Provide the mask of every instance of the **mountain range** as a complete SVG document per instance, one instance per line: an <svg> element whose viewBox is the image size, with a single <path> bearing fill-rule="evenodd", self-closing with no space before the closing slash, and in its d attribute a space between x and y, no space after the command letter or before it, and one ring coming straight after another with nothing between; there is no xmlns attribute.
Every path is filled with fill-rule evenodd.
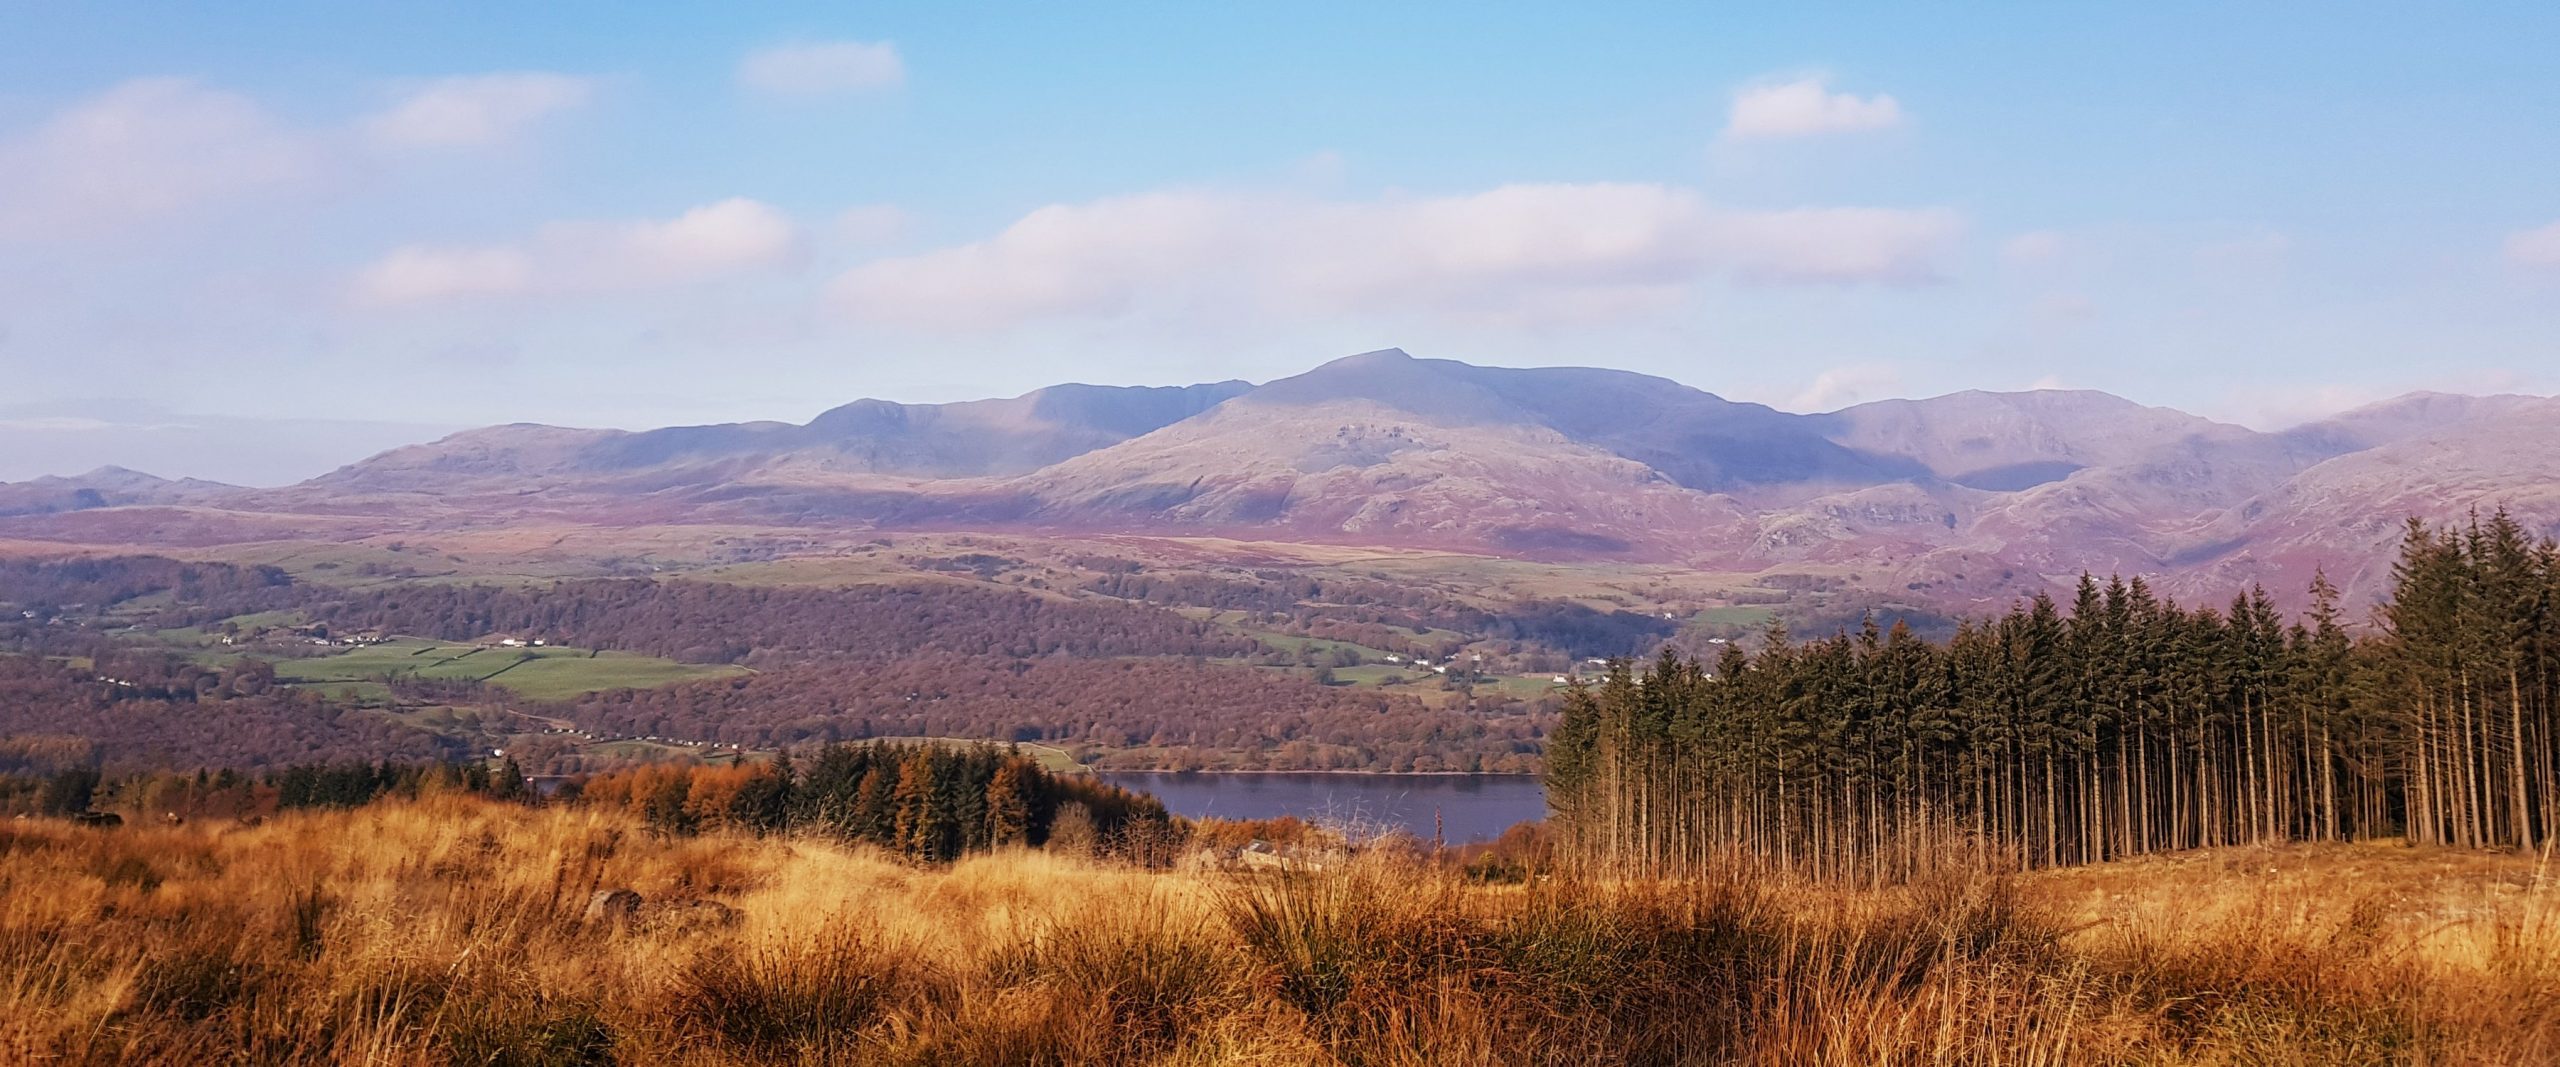
<svg viewBox="0 0 2560 1067"><path fill-rule="evenodd" d="M2560 528L2560 399L2416 393L2280 432L2262 432L2092 391L1966 392L1803 415L1737 402L1663 378L1598 368L1509 369L1414 357L1393 349L1347 357L1259 387L1239 380L1177 387L1052 386L1019 397L937 405L858 400L800 424L761 421L628 432L520 424L473 430L383 453L299 485L260 490L161 480L119 469L0 486L0 537L200 543L548 521L612 525L701 524L1072 533L1212 534L1258 540L1439 548L1546 560L1612 560L1821 575L1923 601L1962 605L2066 583L2084 570L2146 575L2173 591L2220 592L2249 581L2298 591L2318 568L2356 596L2379 594L2402 522L2507 507L2540 533Z"/></svg>

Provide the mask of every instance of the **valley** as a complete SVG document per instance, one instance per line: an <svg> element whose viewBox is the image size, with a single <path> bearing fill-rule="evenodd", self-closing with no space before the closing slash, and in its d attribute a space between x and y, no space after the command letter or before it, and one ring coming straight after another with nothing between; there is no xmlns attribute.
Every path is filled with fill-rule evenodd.
<svg viewBox="0 0 2560 1067"><path fill-rule="evenodd" d="M2422 1067L2560 1064L2560 191L2560 4L2395 5L2333 13L2254 5L784 4L17 4L0 31L0 1064L442 1067Z"/></svg>
<svg viewBox="0 0 2560 1067"><path fill-rule="evenodd" d="M928 406L861 400L802 424L748 422L623 433L515 424L393 450L300 485L252 490L117 471L0 486L0 552L25 580L0 583L19 651L76 657L151 649L217 673L249 658L272 663L280 688L368 718L360 731L416 731L418 751L515 751L554 772L682 753L628 740L583 747L514 729L531 715L613 738L678 737L741 753L857 736L949 736L1044 744L1100 769L1532 771L1565 697L1611 658L1757 642L1772 625L1816 638L1874 621L1935 637L2038 594L2065 596L2083 572L2142 579L2162 596L2219 598L2256 583L2281 610L2298 609L2316 571L2338 587L2349 627L2387 590L2401 522L2505 509L2534 537L2560 524L2552 400L2419 394L2272 434L2087 392L1963 393L1799 416L1624 371L1482 367L1388 350L1343 358L1279 381L1174 387L1059 386L1007 400ZM377 641L353 649L309 647L312 627Z"/></svg>

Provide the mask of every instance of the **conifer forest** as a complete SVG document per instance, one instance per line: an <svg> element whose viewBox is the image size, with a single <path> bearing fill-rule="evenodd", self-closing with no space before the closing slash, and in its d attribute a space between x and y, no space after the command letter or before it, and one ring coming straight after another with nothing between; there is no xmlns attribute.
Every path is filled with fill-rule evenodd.
<svg viewBox="0 0 2560 1067"><path fill-rule="evenodd" d="M1755 650L1727 644L1711 659L1666 652L1646 666L1617 662L1604 681L1571 694L1549 751L1548 798L1568 848L1585 859L1669 871L1739 858L1827 878L1883 882L1908 876L1971 847L2035 868L2090 863L2155 852L2237 844L2394 838L2464 847L2535 846L2550 842L2560 811L2554 705L2560 690L2560 550L2502 513L2445 529L2409 522L2388 595L2367 620L2346 618L2326 577L2315 579L2307 612L2289 621L2254 587L2221 606L2185 606L2158 596L2140 579L2082 579L2068 607L2041 595L1994 618L1965 621L1943 644L1875 625L1803 642L1774 627Z"/></svg>

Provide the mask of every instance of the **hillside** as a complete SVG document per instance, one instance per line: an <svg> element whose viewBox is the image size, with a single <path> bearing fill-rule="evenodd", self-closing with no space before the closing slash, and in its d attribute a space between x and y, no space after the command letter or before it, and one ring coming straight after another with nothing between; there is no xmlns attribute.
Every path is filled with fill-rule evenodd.
<svg viewBox="0 0 2560 1067"><path fill-rule="evenodd" d="M210 500L238 492L237 487L193 479L171 480L110 465L72 477L47 476L16 483L0 483L0 517L39 515L96 508L156 504L180 504Z"/></svg>
<svg viewBox="0 0 2560 1067"><path fill-rule="evenodd" d="M934 405L863 399L825 411L805 424L762 422L675 427L636 432L517 425L469 431L426 444L395 450L313 480L312 486L341 491L430 490L517 482L536 485L590 484L634 492L673 485L711 485L762 472L800 470L929 478L1017 475L1190 417L1249 388L1234 381L1181 387L1054 386L1013 398Z"/></svg>
<svg viewBox="0 0 2560 1067"><path fill-rule="evenodd" d="M1440 1063L1878 1063L2548 1063L2556 1047L2554 890L2526 857L2376 846L2230 849L2023 877L1953 870L1917 887L1859 892L1734 876L1678 885L1560 878L1529 891L1386 855L1256 877L1218 869L1235 844L1204 831L1173 870L1090 856L1082 848L1022 849L924 867L823 835L769 836L716 824L697 837L649 834L638 816L599 804L534 808L447 794L357 808L96 831L53 819L8 824L12 906L0 920L0 1049L19 1062L864 1063Z"/></svg>
<svg viewBox="0 0 2560 1067"><path fill-rule="evenodd" d="M249 491L113 471L0 486L0 538L153 547L404 537L559 526L640 530L697 526L814 531L976 531L1082 536L1138 534L1459 551L1515 559L1670 564L1734 575L1808 575L1961 609L2061 585L2084 569L2147 575L2169 591L2219 590L2254 579L2292 598L2313 568L2327 568L2359 602L2379 593L2377 560L2403 517L2447 520L2506 505L2537 532L2560 530L2560 503L2544 488L2560 478L2547 434L2554 402L2534 397L2415 394L2272 434L2090 391L1966 392L1799 415L1729 399L1667 379L1601 368L1490 368L1389 349L1344 358L1259 386L1233 381L1177 387L1053 386L1016 397L935 405L860 399L801 423L757 422L625 431L510 424L389 451L296 487Z"/></svg>

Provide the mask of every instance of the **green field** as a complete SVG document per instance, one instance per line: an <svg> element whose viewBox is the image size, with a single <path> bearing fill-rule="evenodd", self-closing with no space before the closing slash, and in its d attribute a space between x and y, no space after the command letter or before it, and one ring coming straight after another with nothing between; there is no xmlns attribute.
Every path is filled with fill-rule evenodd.
<svg viewBox="0 0 2560 1067"><path fill-rule="evenodd" d="M1391 664L1369 664L1353 667L1331 668L1332 684L1348 686L1386 688L1415 697L1435 706L1441 706L1458 699L1457 690L1448 687L1449 678L1427 669ZM1466 687L1481 695L1499 694L1524 698L1534 698L1564 688L1552 681L1550 675L1495 675L1479 675ZM1315 669L1296 667L1263 667L1259 669L1311 680L1318 675ZM1390 686L1390 682L1399 679L1402 684Z"/></svg>
<svg viewBox="0 0 2560 1067"><path fill-rule="evenodd" d="M1338 683L1373 686L1381 685L1391 679L1399 679L1410 685L1438 685L1443 677L1426 670L1417 671L1405 666L1393 664L1367 664L1353 667L1333 668L1332 675Z"/></svg>
<svg viewBox="0 0 2560 1067"><path fill-rule="evenodd" d="M309 621L305 613L299 610L278 610L234 616L223 621L243 634L253 634L266 629L285 629L301 625Z"/></svg>
<svg viewBox="0 0 2560 1067"><path fill-rule="evenodd" d="M628 653L556 647L532 648L481 648L470 645L402 638L325 657L277 662L279 679L318 686L373 685L356 693L371 697L381 678L390 675L427 679L467 679L484 681L534 700L561 700L604 689L652 687L685 680L743 673L743 668L683 664L671 660Z"/></svg>
<svg viewBox="0 0 2560 1067"><path fill-rule="evenodd" d="M1338 648L1348 648L1359 654L1364 661L1373 663L1382 661L1391 651L1352 642L1290 634L1250 626L1247 622L1248 614L1241 611L1185 607L1174 609L1177 613L1211 622L1240 635L1254 638L1269 648L1290 653L1299 653L1312 650L1320 654L1328 654Z"/></svg>

